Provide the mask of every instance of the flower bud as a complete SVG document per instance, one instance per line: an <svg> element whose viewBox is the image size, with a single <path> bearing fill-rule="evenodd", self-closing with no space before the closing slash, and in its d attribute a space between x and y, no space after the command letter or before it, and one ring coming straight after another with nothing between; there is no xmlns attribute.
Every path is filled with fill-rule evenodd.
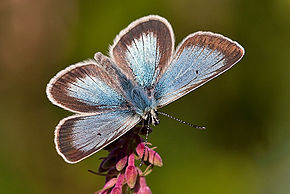
<svg viewBox="0 0 290 194"><path fill-rule="evenodd" d="M111 194L122 194L122 188L124 181L124 174L119 174L117 180L117 181L114 188L112 189Z"/></svg>
<svg viewBox="0 0 290 194"><path fill-rule="evenodd" d="M110 194L122 194L122 188L118 187L114 187L111 192Z"/></svg>
<svg viewBox="0 0 290 194"><path fill-rule="evenodd" d="M99 194L103 194L107 193L108 189L112 188L116 183L117 182L117 178L113 178L111 179L107 182L106 183L102 189L97 193Z"/></svg>
<svg viewBox="0 0 290 194"><path fill-rule="evenodd" d="M152 149L148 149L149 155L149 162L154 165L157 166L162 167L163 165L162 160L159 154L153 150Z"/></svg>
<svg viewBox="0 0 290 194"><path fill-rule="evenodd" d="M147 186L146 181L144 176L140 176L139 179L138 184L135 188L134 190L134 194L152 194L152 193L149 187Z"/></svg>
<svg viewBox="0 0 290 194"><path fill-rule="evenodd" d="M127 158L129 157L125 156L119 160L116 165L116 169L119 171L120 171L125 167L127 163Z"/></svg>
<svg viewBox="0 0 290 194"><path fill-rule="evenodd" d="M145 143L141 142L143 143L139 143L136 148L136 151L139 157L142 158L143 156ZM144 161L147 161L148 155L148 149L149 148L145 147L145 152Z"/></svg>
<svg viewBox="0 0 290 194"><path fill-rule="evenodd" d="M134 188L136 182L137 176L137 170L135 166L135 157L133 152L132 155L131 153L128 159L128 165L125 171L125 175L126 181L128 185L130 188Z"/></svg>

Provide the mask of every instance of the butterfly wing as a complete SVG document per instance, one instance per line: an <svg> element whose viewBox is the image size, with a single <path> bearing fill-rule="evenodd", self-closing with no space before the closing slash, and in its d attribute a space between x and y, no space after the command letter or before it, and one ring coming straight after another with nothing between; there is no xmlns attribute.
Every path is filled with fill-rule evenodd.
<svg viewBox="0 0 290 194"><path fill-rule="evenodd" d="M120 71L111 61L111 60L100 53L95 53L95 60L87 60L83 62L72 65L57 74L49 83L46 90L49 100L56 105L73 112L82 114L68 117L60 121L56 128L55 135L55 142L58 153L69 163L75 163L95 153L121 136L133 127L139 122L140 118L132 109L132 105L127 98L127 93L133 86L131 82Z"/></svg>
<svg viewBox="0 0 290 194"><path fill-rule="evenodd" d="M56 148L59 154L63 157L66 162L71 163L75 163L80 161L99 151L100 150L117 139L128 131L133 127L140 121L140 117L134 113L128 110L115 110L111 111L107 111L102 113L89 115L74 115L66 118L60 121L56 128L55 133L55 140Z"/></svg>
<svg viewBox="0 0 290 194"><path fill-rule="evenodd" d="M135 81L138 85L149 89L161 73L167 65L172 55L174 47L174 37L172 27L167 21L167 20L159 16L154 16L150 15L137 20L132 23L126 28L120 32L120 33L115 39L113 44L110 48L110 56L126 76L130 79Z"/></svg>
<svg viewBox="0 0 290 194"><path fill-rule="evenodd" d="M94 60L88 60L72 65L60 72L53 78L52 78L47 86L46 92L49 99L52 103L65 109L77 113L89 113L102 112L106 110L119 109L127 108L129 106L125 91L129 91L132 86L131 82L118 70L110 60L110 59L100 53L97 53Z"/></svg>
<svg viewBox="0 0 290 194"><path fill-rule="evenodd" d="M154 96L159 107L165 106L204 84L229 69L241 59L244 54L244 48L237 43L221 35L208 32L197 32L186 37L178 47L174 57L173 58L167 69L156 84Z"/></svg>

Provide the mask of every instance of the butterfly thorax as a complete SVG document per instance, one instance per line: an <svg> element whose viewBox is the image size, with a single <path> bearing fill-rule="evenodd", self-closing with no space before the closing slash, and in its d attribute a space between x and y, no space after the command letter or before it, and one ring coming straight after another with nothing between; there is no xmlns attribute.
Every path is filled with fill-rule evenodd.
<svg viewBox="0 0 290 194"><path fill-rule="evenodd" d="M153 90L151 89L139 87L136 87L132 89L130 94L131 100L135 109L136 113L140 115L144 120L147 120L154 125L160 124L159 123L159 121L157 117L157 112L156 103L155 99L153 95Z"/></svg>

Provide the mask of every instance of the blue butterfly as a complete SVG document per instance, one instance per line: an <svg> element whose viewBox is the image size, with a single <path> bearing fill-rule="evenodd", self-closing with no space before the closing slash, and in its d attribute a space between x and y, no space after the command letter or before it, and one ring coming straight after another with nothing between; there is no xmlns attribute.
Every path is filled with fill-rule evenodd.
<svg viewBox="0 0 290 194"><path fill-rule="evenodd" d="M133 22L116 37L113 44L110 48L110 58L99 52L95 54L94 58L72 65L61 71L48 82L46 91L49 99L53 104L77 114L67 117L60 121L55 130L55 142L58 153L69 163L76 163L97 152L120 137L131 129L142 120L146 120L155 125L159 123L156 110L176 100L223 73L239 61L244 55L244 48L236 42L221 35L209 32L198 32L188 35L179 45L174 52L174 34L171 26L167 20L159 16L150 15L139 19Z"/></svg>

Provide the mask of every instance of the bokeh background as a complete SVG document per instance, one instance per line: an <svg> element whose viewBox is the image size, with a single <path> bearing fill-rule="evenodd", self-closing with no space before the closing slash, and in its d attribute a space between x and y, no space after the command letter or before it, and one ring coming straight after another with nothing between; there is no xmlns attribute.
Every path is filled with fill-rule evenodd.
<svg viewBox="0 0 290 194"><path fill-rule="evenodd" d="M167 118L161 118L161 124L155 127L148 140L156 145L164 163L163 168L155 168L146 180L154 193L243 194L283 194L290 193L290 53L290 0L284 0L148 0L139 1L55 0L0 0L0 183L0 193L92 193L103 186L104 178L88 173L88 169L96 170L100 162L98 158L107 155L104 150L75 165L66 164L55 150L53 140L55 127L59 120L72 114L51 104L46 97L45 88L49 80L59 71L72 64L93 56L95 52L100 51L107 54L109 45L117 34L132 21L146 15L157 14L167 18L173 27L177 43L190 33L200 30L217 32L236 40L246 49L246 56L231 70L188 95L161 110L192 123L208 126L206 131L199 131Z"/></svg>

